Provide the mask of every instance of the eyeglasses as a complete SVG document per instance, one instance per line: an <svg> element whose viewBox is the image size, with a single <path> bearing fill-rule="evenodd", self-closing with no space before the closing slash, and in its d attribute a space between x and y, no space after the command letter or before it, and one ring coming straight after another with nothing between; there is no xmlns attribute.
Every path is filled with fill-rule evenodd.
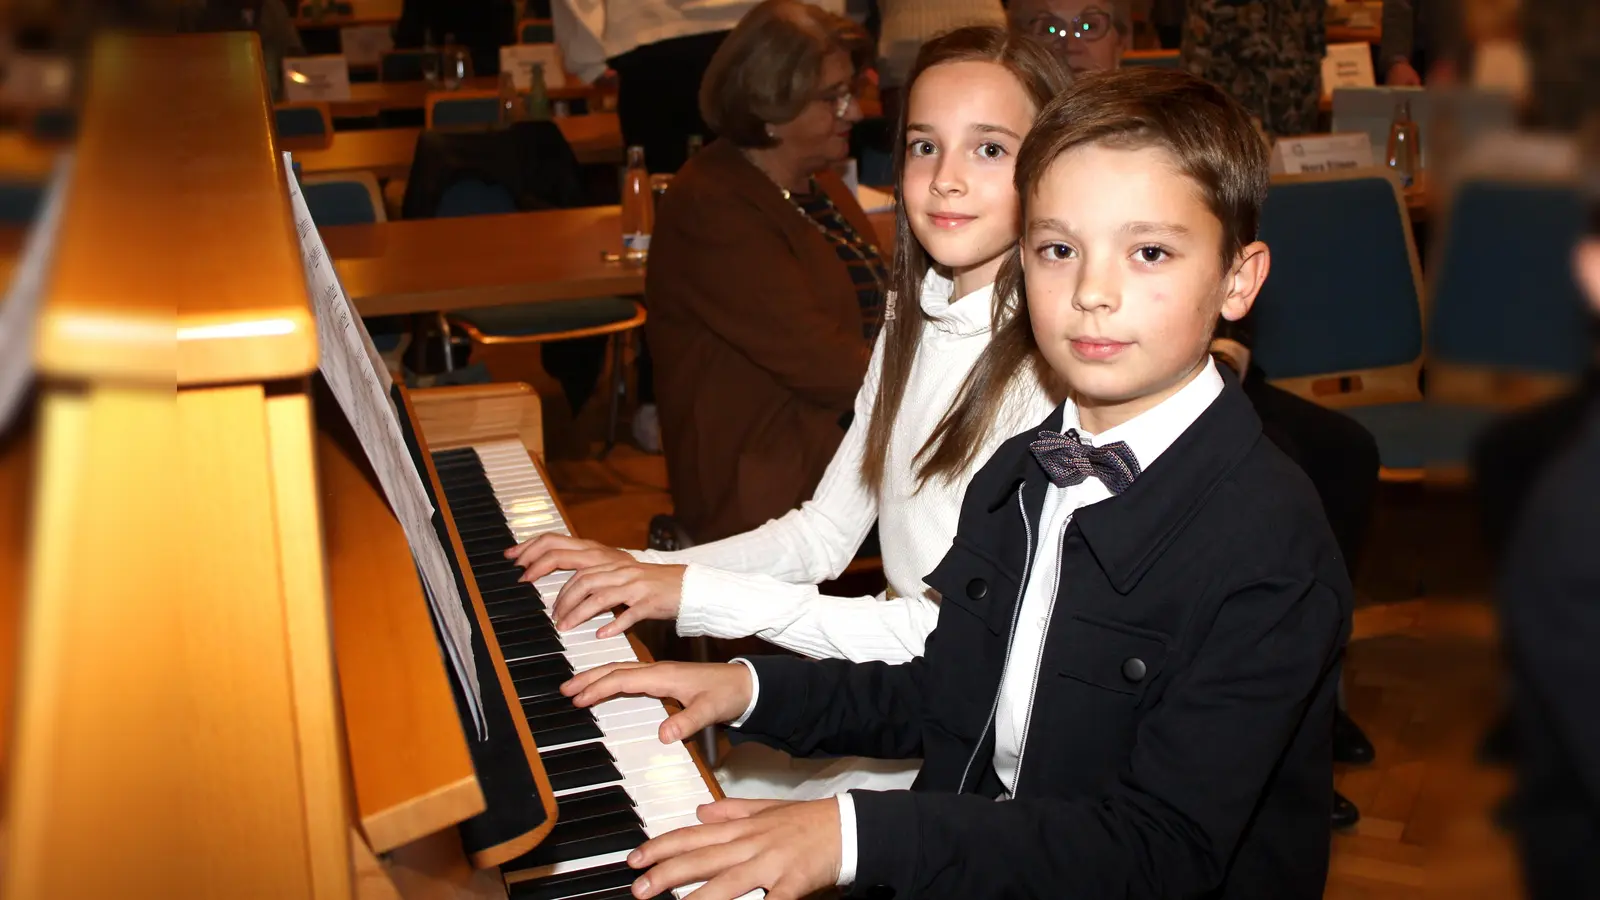
<svg viewBox="0 0 1600 900"><path fill-rule="evenodd" d="M1028 30L1031 35L1047 40L1063 40L1075 38L1088 42L1098 41L1110 32L1113 26L1111 14L1097 8L1090 8L1074 18L1070 22L1049 14L1040 15L1029 22Z"/></svg>
<svg viewBox="0 0 1600 900"><path fill-rule="evenodd" d="M824 93L816 99L832 106L835 119L845 119L851 105L860 95L860 84L852 83Z"/></svg>

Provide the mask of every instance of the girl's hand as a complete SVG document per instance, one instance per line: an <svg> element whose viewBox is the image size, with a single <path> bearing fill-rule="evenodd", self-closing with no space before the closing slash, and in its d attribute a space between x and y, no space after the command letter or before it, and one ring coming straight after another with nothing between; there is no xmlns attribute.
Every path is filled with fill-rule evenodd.
<svg viewBox="0 0 1600 900"><path fill-rule="evenodd" d="M676 701L683 709L662 722L658 735L663 744L680 741L713 724L738 719L749 705L753 688L749 670L741 663L631 663L610 663L581 673L559 687L562 693L572 698L577 707L589 707L619 695L641 695Z"/></svg>
<svg viewBox="0 0 1600 900"><path fill-rule="evenodd" d="M625 562L600 565L582 570L564 585L550 613L559 631L567 631L615 607L626 607L612 622L608 622L596 631L597 636L603 638L620 634L636 622L646 619L675 619L679 610L686 567L682 565L662 565L639 563L630 558Z"/></svg>
<svg viewBox="0 0 1600 900"><path fill-rule="evenodd" d="M654 898L674 888L703 881L707 882L692 895L699 900L733 900L758 888L766 888L768 900L796 900L837 884L842 858L838 800L830 798L804 802L727 800L699 807L699 818L706 824L679 829L646 842L630 854L627 861L631 867L650 869L632 886L635 898Z"/></svg>
<svg viewBox="0 0 1600 900"><path fill-rule="evenodd" d="M532 583L557 570L571 570L576 571L601 565L632 561L632 557L624 551L591 541L553 533L545 533L518 544L505 552L505 556L527 570L520 581Z"/></svg>

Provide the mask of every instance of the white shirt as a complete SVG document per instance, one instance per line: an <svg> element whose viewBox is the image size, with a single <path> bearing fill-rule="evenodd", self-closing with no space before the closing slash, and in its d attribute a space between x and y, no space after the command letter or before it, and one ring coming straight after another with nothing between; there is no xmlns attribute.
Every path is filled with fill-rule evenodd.
<svg viewBox="0 0 1600 900"><path fill-rule="evenodd" d="M973 364L989 343L993 298L992 284L952 303L953 282L930 271L924 281L920 306L929 317L891 434L881 487L874 491L859 477L882 366L882 340L875 348L863 386L856 398L854 419L812 498L798 509L742 535L672 553L633 551L642 562L687 564L676 631L681 635L737 638L753 635L808 657L903 662L920 655L938 617L938 596L921 579L943 559L955 534L962 497L973 474L1006 438L1041 421L1056 404L1031 371L1017 379L990 435L983 440L969 469L948 480L933 478L919 486L914 474L916 457L951 404ZM875 519L878 524L881 553L891 598L822 596L815 584L838 576L849 564Z"/></svg>
<svg viewBox="0 0 1600 900"><path fill-rule="evenodd" d="M1074 511L1112 495L1096 477L1067 488L1048 487L1035 537L1036 544L1000 688L996 713L994 766L1008 792L1014 791L1020 771L1040 656L1059 584L1058 568L1059 552ZM1083 440L1100 447L1121 440L1128 444L1143 471L1149 469L1159 457L1220 396L1224 383L1214 361L1208 357L1205 367L1180 390L1155 407L1096 437L1078 430ZM841 827L841 866L837 882L841 887L854 882L857 859L857 840L853 800L847 792L837 796ZM752 679L751 702L732 726L743 725L755 708L760 691L753 666L741 659ZM1063 404L1061 431L1079 427L1077 407L1069 401Z"/></svg>
<svg viewBox="0 0 1600 900"><path fill-rule="evenodd" d="M566 69L590 84L604 73L610 59L639 47L670 39L732 29L759 0L553 0L551 8L552 29ZM816 0L815 5L836 13L843 14L844 0Z"/></svg>
<svg viewBox="0 0 1600 900"><path fill-rule="evenodd" d="M994 766L1008 793L1015 793L1044 643L1060 584L1060 553L1073 515L1078 509L1112 497L1110 491L1099 478L1091 477L1066 488L1048 485L1034 539L1036 543L1000 688L1000 699L996 708ZM1144 471L1212 404L1224 386L1214 361L1208 359L1206 367L1185 386L1157 406L1097 436L1083 432L1075 403L1063 403L1061 432L1076 428L1082 441L1095 447L1125 441Z"/></svg>

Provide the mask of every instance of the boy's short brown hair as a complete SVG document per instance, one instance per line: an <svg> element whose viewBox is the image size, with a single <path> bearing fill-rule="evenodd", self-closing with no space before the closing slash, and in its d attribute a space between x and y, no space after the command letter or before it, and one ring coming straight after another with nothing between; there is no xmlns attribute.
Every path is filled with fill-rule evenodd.
<svg viewBox="0 0 1600 900"><path fill-rule="evenodd" d="M1025 207L1051 164L1064 153L1086 144L1129 148L1160 147L1171 153L1180 172L1195 182L1205 203L1222 224L1223 239L1221 254L1225 270L1242 248L1255 240L1269 182L1268 149L1246 110L1218 87L1185 71L1148 66L1083 74L1042 111L1019 152L1015 172L1017 190Z"/></svg>
<svg viewBox="0 0 1600 900"><path fill-rule="evenodd" d="M749 11L717 49L700 84L699 105L702 117L711 130L743 148L771 147L777 142L766 133L766 125L792 122L809 102L816 101L823 60L837 51L849 55L856 73L869 63L873 52L870 36L853 21L799 0L766 0Z"/></svg>

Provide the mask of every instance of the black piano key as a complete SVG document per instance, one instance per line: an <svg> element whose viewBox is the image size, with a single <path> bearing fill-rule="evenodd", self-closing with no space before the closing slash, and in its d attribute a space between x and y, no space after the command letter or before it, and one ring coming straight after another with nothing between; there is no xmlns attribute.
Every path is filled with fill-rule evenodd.
<svg viewBox="0 0 1600 900"><path fill-rule="evenodd" d="M464 541L471 539L475 541L493 538L502 538L501 547L510 547L516 543L510 530L502 519L489 523L469 524L464 528L458 523L457 531L462 537Z"/></svg>
<svg viewBox="0 0 1600 900"><path fill-rule="evenodd" d="M498 555L503 556L503 552L514 546L515 542L508 537L501 536L482 538L462 536L462 544L467 553L471 556L486 555Z"/></svg>
<svg viewBox="0 0 1600 900"><path fill-rule="evenodd" d="M648 839L632 809L573 822L558 818L558 823L536 849L515 861L518 866L536 867L623 851L630 851L643 843Z"/></svg>
<svg viewBox="0 0 1600 900"><path fill-rule="evenodd" d="M502 655L508 662L535 659L553 654L564 654L564 647L558 638L553 636L541 636L528 639L520 639L502 643Z"/></svg>
<svg viewBox="0 0 1600 900"><path fill-rule="evenodd" d="M543 610L543 603L536 598L501 602L492 606L486 605L491 624L498 629L500 622L524 617L534 612Z"/></svg>
<svg viewBox="0 0 1600 900"><path fill-rule="evenodd" d="M477 512L495 512L503 515L500 499L488 484L458 484L446 490L446 496L451 502L453 510L459 505L464 509L470 506Z"/></svg>
<svg viewBox="0 0 1600 900"><path fill-rule="evenodd" d="M554 747L585 741L603 740L604 734L588 710L574 708L568 712L551 714L529 721L529 727L536 745Z"/></svg>
<svg viewBox="0 0 1600 900"><path fill-rule="evenodd" d="M623 862L612 865L566 873L532 881L517 882L509 885L509 896L518 900L564 900L581 897L587 900L593 895L627 889L643 872L629 867Z"/></svg>
<svg viewBox="0 0 1600 900"><path fill-rule="evenodd" d="M559 640L559 636L552 622L547 615L543 611L513 619L503 620L495 624L494 631L503 644L547 638Z"/></svg>
<svg viewBox="0 0 1600 900"><path fill-rule="evenodd" d="M505 515L498 509L458 509L452 503L452 516L455 521L459 531L474 530L482 526L489 525L500 527L504 527L507 521Z"/></svg>
<svg viewBox="0 0 1600 900"><path fill-rule="evenodd" d="M563 791L619 782L623 780L620 772L609 756L603 754L604 758L587 765L551 770L547 764L547 774L553 791Z"/></svg>
<svg viewBox="0 0 1600 900"><path fill-rule="evenodd" d="M614 785L584 792L567 795L557 799L558 807L558 821L564 823L579 821L594 816L634 809L634 802L622 786Z"/></svg>
<svg viewBox="0 0 1600 900"><path fill-rule="evenodd" d="M576 709L571 698L558 694L529 699L521 703L526 718L530 721L537 717L568 710Z"/></svg>
<svg viewBox="0 0 1600 900"><path fill-rule="evenodd" d="M514 684L517 691L519 701L548 696L559 696L559 687L572 676L549 675L537 677L532 677L516 680Z"/></svg>
<svg viewBox="0 0 1600 900"><path fill-rule="evenodd" d="M571 678L573 671L571 664L564 658L526 661L508 665L509 674L514 682L526 677L541 677L547 675L560 675Z"/></svg>
<svg viewBox="0 0 1600 900"><path fill-rule="evenodd" d="M475 449L470 447L462 447L449 449L433 451L431 454L436 461L443 459L447 460L464 458L477 459L477 453Z"/></svg>
<svg viewBox="0 0 1600 900"><path fill-rule="evenodd" d="M482 558L476 563L469 566L475 575L494 575L502 573L514 573L519 577L526 573L526 569L519 565L513 560L503 556Z"/></svg>
<svg viewBox="0 0 1600 900"><path fill-rule="evenodd" d="M496 620L495 629L497 633L506 633L527 629L537 629L554 633L554 622L542 605L528 602L522 615L506 616ZM498 605L496 610L506 608L511 604Z"/></svg>
<svg viewBox="0 0 1600 900"><path fill-rule="evenodd" d="M473 573L480 591L494 590L505 587L514 587L520 584L526 571L510 563L508 568L497 571L487 571L481 572L474 568Z"/></svg>
<svg viewBox="0 0 1600 900"><path fill-rule="evenodd" d="M508 586L484 590L480 588L480 593L486 604L533 599L537 598L537 589L530 583L518 582Z"/></svg>
<svg viewBox="0 0 1600 900"><path fill-rule="evenodd" d="M463 496L457 497L448 492L446 496L450 503L452 513L471 514L494 513L504 517L505 513L499 500L493 497L477 496L469 497Z"/></svg>

